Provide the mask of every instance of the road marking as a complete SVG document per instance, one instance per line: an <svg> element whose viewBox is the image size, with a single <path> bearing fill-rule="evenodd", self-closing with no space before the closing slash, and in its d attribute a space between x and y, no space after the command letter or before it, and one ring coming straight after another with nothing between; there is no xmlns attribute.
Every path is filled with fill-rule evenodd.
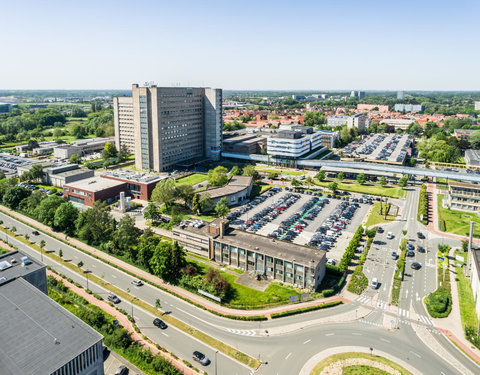
<svg viewBox="0 0 480 375"><path fill-rule="evenodd" d="M363 334L354 332L353 331L352 335L360 336Z"/></svg>
<svg viewBox="0 0 480 375"><path fill-rule="evenodd" d="M92 264L92 267L94 268L98 267L96 265Z"/></svg>
<svg viewBox="0 0 480 375"><path fill-rule="evenodd" d="M292 352L291 352L285 357L285 361L286 360L291 356Z"/></svg>
<svg viewBox="0 0 480 375"><path fill-rule="evenodd" d="M421 358L421 356L415 352L411 351L410 352L415 355L419 358Z"/></svg>
<svg viewBox="0 0 480 375"><path fill-rule="evenodd" d="M306 344L310 342L312 340L310 339L308 341L307 339L304 343L303 341L303 344Z"/></svg>
<svg viewBox="0 0 480 375"><path fill-rule="evenodd" d="M112 274L111 276L114 278L116 278L118 277Z"/></svg>
<svg viewBox="0 0 480 375"><path fill-rule="evenodd" d="M332 336L336 334L333 333L327 333L329 334L325 334L325 336Z"/></svg>
<svg viewBox="0 0 480 375"><path fill-rule="evenodd" d="M169 335L163 332L160 332L167 337L169 337Z"/></svg>
<svg viewBox="0 0 480 375"><path fill-rule="evenodd" d="M390 341L386 339L383 338L379 339L385 342L390 343Z"/></svg>

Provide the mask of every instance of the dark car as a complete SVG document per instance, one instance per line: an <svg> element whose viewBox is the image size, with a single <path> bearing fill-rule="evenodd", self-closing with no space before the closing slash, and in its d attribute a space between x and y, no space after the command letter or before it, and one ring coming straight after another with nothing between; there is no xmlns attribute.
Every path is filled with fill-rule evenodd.
<svg viewBox="0 0 480 375"><path fill-rule="evenodd" d="M421 263L417 262L413 262L411 265L411 268L417 270L421 268Z"/></svg>
<svg viewBox="0 0 480 375"><path fill-rule="evenodd" d="M421 246L417 246L417 248L418 252L423 253L425 253L425 248Z"/></svg>
<svg viewBox="0 0 480 375"><path fill-rule="evenodd" d="M417 237L420 239L424 239L425 237L423 233L421 232L417 232Z"/></svg>
<svg viewBox="0 0 480 375"><path fill-rule="evenodd" d="M36 230L35 230L31 232L33 233L31 234L35 235L39 235L40 233Z"/></svg>
<svg viewBox="0 0 480 375"><path fill-rule="evenodd" d="M128 374L128 368L122 365L123 366L118 367L116 371L115 370L115 375L124 375Z"/></svg>
<svg viewBox="0 0 480 375"><path fill-rule="evenodd" d="M384 231L382 227L378 227L377 230L378 233L383 233Z"/></svg>
<svg viewBox="0 0 480 375"><path fill-rule="evenodd" d="M156 318L153 320L153 324L157 327L161 328L162 329L166 329L168 327L161 319L157 318Z"/></svg>
<svg viewBox="0 0 480 375"><path fill-rule="evenodd" d="M205 366L206 366L211 363L210 362L209 358L207 357L202 353L198 351L194 351L193 354L193 359L198 362Z"/></svg>

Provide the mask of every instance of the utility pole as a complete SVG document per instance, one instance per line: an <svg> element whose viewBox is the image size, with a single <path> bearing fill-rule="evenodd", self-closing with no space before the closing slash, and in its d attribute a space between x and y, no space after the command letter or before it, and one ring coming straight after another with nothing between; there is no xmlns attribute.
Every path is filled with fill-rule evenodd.
<svg viewBox="0 0 480 375"><path fill-rule="evenodd" d="M470 221L470 229L468 246L467 255L467 262L465 271L465 275L467 278L469 273L470 259L470 254L472 250L472 239L473 235L474 221Z"/></svg>
<svg viewBox="0 0 480 375"><path fill-rule="evenodd" d="M217 375L217 358L218 350L216 350L215 353L215 375Z"/></svg>

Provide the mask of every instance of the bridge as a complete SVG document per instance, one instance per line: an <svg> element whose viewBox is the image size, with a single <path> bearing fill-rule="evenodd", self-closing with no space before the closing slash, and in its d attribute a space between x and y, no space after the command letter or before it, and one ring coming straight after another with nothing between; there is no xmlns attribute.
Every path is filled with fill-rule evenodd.
<svg viewBox="0 0 480 375"><path fill-rule="evenodd" d="M474 174L469 174L461 172L452 172L422 168L418 168L361 162L347 161L317 160L296 160L294 166L315 169L319 169L323 166L342 168L349 168L363 170L372 170L392 173L434 177L457 180L469 182L480 182L480 175ZM222 152L222 156L226 158L267 163L269 162L280 163L284 163L285 160L276 158L268 155L246 154L227 152Z"/></svg>

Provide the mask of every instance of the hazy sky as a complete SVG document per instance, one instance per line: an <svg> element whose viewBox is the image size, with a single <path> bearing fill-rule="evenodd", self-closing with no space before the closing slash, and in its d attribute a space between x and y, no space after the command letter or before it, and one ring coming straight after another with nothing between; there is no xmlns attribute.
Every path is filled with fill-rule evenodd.
<svg viewBox="0 0 480 375"><path fill-rule="evenodd" d="M0 44L0 89L125 89L135 82L155 81L159 85L211 86L227 89L333 89L363 89L480 90L480 0L418 0L414 1L368 0L284 0L188 1L105 0L89 1L16 0L1 2L0 21L2 36Z"/></svg>

